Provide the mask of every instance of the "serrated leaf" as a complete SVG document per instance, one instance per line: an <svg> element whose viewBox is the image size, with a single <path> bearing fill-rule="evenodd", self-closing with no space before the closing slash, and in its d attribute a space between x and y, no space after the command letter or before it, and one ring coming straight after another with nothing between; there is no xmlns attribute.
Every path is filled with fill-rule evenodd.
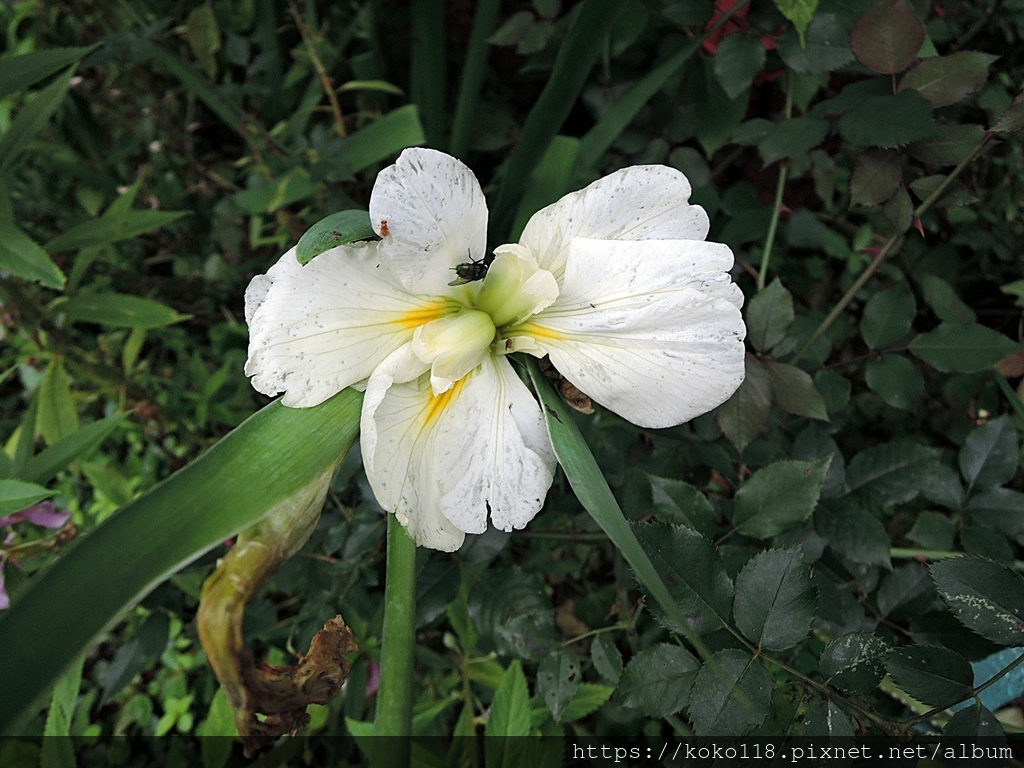
<svg viewBox="0 0 1024 768"><path fill-rule="evenodd" d="M906 232L913 224L914 205L906 188L900 187L895 193L885 204L883 208L883 214L893 227L896 232L901 233Z"/></svg>
<svg viewBox="0 0 1024 768"><path fill-rule="evenodd" d="M45 287L59 290L64 287L66 278L44 249L9 221L0 219L0 271L9 273L15 277L39 283Z"/></svg>
<svg viewBox="0 0 1024 768"><path fill-rule="evenodd" d="M757 351L765 352L772 348L784 338L795 317L792 296L779 279L775 279L752 298L747 305L746 320L749 340Z"/></svg>
<svg viewBox="0 0 1024 768"><path fill-rule="evenodd" d="M869 207L881 204L890 198L899 188L902 182L902 169L897 155L892 152L873 150L859 155L851 180L851 204Z"/></svg>
<svg viewBox="0 0 1024 768"><path fill-rule="evenodd" d="M849 45L849 38L847 30L834 13L821 13L814 16L802 38L797 30L785 33L778 41L777 50L787 67L799 74L819 74L836 70L852 62L854 57Z"/></svg>
<svg viewBox="0 0 1024 768"><path fill-rule="evenodd" d="M758 149L766 166L778 160L802 157L824 140L828 132L829 124L820 118L809 116L802 116L774 123L768 135L758 143Z"/></svg>
<svg viewBox="0 0 1024 768"><path fill-rule="evenodd" d="M867 504L873 506L884 506L905 503L916 497L930 478L938 461L938 452L934 449L904 440L865 449L853 457L847 468L846 483L848 493L855 494Z"/></svg>
<svg viewBox="0 0 1024 768"><path fill-rule="evenodd" d="M597 672L605 679L617 685L620 679L623 669L623 662L621 653L614 643L606 634L596 636L591 646L591 658Z"/></svg>
<svg viewBox="0 0 1024 768"><path fill-rule="evenodd" d="M697 736L721 736L740 737L750 732L763 722L771 706L772 690L771 678L758 660L743 651L725 650L717 653L702 666L694 682L689 705L690 718Z"/></svg>
<svg viewBox="0 0 1024 768"><path fill-rule="evenodd" d="M794 646L809 634L817 603L817 597L811 578L811 574L798 549L774 549L759 553L746 564L736 580L733 614L736 627L760 649L781 650Z"/></svg>
<svg viewBox="0 0 1024 768"><path fill-rule="evenodd" d="M924 387L924 380L916 366L905 357L893 354L869 360L865 370L865 379L868 387L892 407L913 412Z"/></svg>
<svg viewBox="0 0 1024 768"><path fill-rule="evenodd" d="M721 87L713 71L713 64L710 60L705 62L703 84L703 91L697 97L705 107L702 119L698 122L696 136L706 155L710 157L716 151L729 142L734 132L746 116L750 95L749 90L742 93L734 99L730 98Z"/></svg>
<svg viewBox="0 0 1024 768"><path fill-rule="evenodd" d="M765 48L756 37L743 34L732 34L722 40L714 59L714 70L720 84L729 98L735 99L750 87L754 77L763 67L766 59Z"/></svg>
<svg viewBox="0 0 1024 768"><path fill-rule="evenodd" d="M1024 129L1024 91L1016 96L1011 104L996 121L992 126L991 130L996 133L1014 133Z"/></svg>
<svg viewBox="0 0 1024 768"><path fill-rule="evenodd" d="M938 133L935 137L923 139L910 144L907 149L910 155L921 162L942 166L956 165L971 154L984 138L986 132L982 126L973 124L938 125Z"/></svg>
<svg viewBox="0 0 1024 768"><path fill-rule="evenodd" d="M947 516L937 512L925 511L920 513L911 529L907 534L908 539L924 548L942 551L948 551L952 549L956 532L956 524Z"/></svg>
<svg viewBox="0 0 1024 768"><path fill-rule="evenodd" d="M926 58L904 75L899 84L899 90L914 89L926 97L933 107L937 108L954 104L967 99L980 89L987 79L989 65L999 57L988 54L968 51L961 51L947 56Z"/></svg>
<svg viewBox="0 0 1024 768"><path fill-rule="evenodd" d="M562 722L569 723L587 717L601 707L609 699L616 689L612 686L589 683L581 683L573 699L566 706L562 714Z"/></svg>
<svg viewBox="0 0 1024 768"><path fill-rule="evenodd" d="M516 659L508 667L495 694L485 729L485 736L490 737L505 737L528 736L530 732L530 724L529 695L527 683L520 661ZM488 765L492 764L490 750L488 749ZM493 739L497 743L506 739Z"/></svg>
<svg viewBox="0 0 1024 768"><path fill-rule="evenodd" d="M321 253L338 246L376 237L369 215L365 210L345 210L330 215L317 222L301 237L297 245L296 258L300 264L305 264Z"/></svg>
<svg viewBox="0 0 1024 768"><path fill-rule="evenodd" d="M958 180L945 187L940 196L934 204L939 207L961 207L977 202L980 198L964 184ZM916 179L908 186L920 200L925 201L932 197L947 180L947 176L936 174Z"/></svg>
<svg viewBox="0 0 1024 768"><path fill-rule="evenodd" d="M564 709L576 694L582 678L578 661L575 654L568 649L563 648L557 652L549 655L541 662L537 675L537 685L539 693L557 723L561 723Z"/></svg>
<svg viewBox="0 0 1024 768"><path fill-rule="evenodd" d="M965 742L976 744L982 741L986 747L1006 746L1006 735L1002 725L995 715L979 702L971 706L960 710L950 718L943 730L943 747L954 751L954 755L959 747L962 751Z"/></svg>
<svg viewBox="0 0 1024 768"><path fill-rule="evenodd" d="M917 700L934 707L947 707L970 696L972 692L973 672L970 663L959 654L939 646L909 646L892 650L884 659L885 668L898 686L905 692Z"/></svg>
<svg viewBox="0 0 1024 768"><path fill-rule="evenodd" d="M970 486L977 488L991 488L1008 482L1014 477L1020 464L1020 457L1018 437L1009 417L1004 415L974 429L967 437L959 453L959 465L964 478Z"/></svg>
<svg viewBox="0 0 1024 768"><path fill-rule="evenodd" d="M152 329L167 326L188 319L188 315L181 315L171 308L154 300L111 292L105 293L79 294L60 306L71 322L87 322L116 327Z"/></svg>
<svg viewBox="0 0 1024 768"><path fill-rule="evenodd" d="M733 586L721 563L716 549L711 542L692 529L663 523L634 525L633 529L638 540L651 561L658 570L673 599L685 617L690 628L699 634L705 634L720 629L728 621L732 604ZM664 625L679 631L661 610L652 605L651 609Z"/></svg>
<svg viewBox="0 0 1024 768"><path fill-rule="evenodd" d="M916 311L916 302L913 294L908 285L901 283L893 288L878 292L872 296L865 307L860 323L860 329L865 342L873 350L891 345L903 339L910 330Z"/></svg>
<svg viewBox="0 0 1024 768"><path fill-rule="evenodd" d="M870 632L860 631L840 636L831 642L823 651L819 660L819 673L830 683L850 693L861 694L867 693L874 689L884 676L883 658L889 650L890 645Z"/></svg>
<svg viewBox="0 0 1024 768"><path fill-rule="evenodd" d="M734 522L738 530L745 535L763 539L771 537L802 524L811 514L817 503L831 459L828 457L814 462L794 461L779 461L758 470L737 491L734 501Z"/></svg>
<svg viewBox="0 0 1024 768"><path fill-rule="evenodd" d="M802 40L807 29L811 23L818 5L818 0L773 0L779 10L794 26Z"/></svg>
<svg viewBox="0 0 1024 768"><path fill-rule="evenodd" d="M1014 646L1024 644L1024 579L1014 571L990 561L974 557L963 557L932 564L930 569L936 588L957 619L972 630L994 642Z"/></svg>
<svg viewBox="0 0 1024 768"><path fill-rule="evenodd" d="M815 530L834 550L851 561L868 566L890 567L890 539L883 525L876 517L856 504L843 501L833 501L821 506L815 513L814 522Z"/></svg>
<svg viewBox="0 0 1024 768"><path fill-rule="evenodd" d="M792 414L820 420L829 421L824 400L815 387L809 374L796 366L769 361L766 365L770 375L776 404L782 410Z"/></svg>
<svg viewBox="0 0 1024 768"><path fill-rule="evenodd" d="M843 710L832 701L821 701L813 707L807 715L804 722L804 736L823 738L830 740L835 739L843 741L848 740L852 741L856 734L854 726L850 719Z"/></svg>
<svg viewBox="0 0 1024 768"><path fill-rule="evenodd" d="M622 705L638 711L647 717L662 718L680 711L686 706L693 682L697 675L699 663L688 651L677 645L661 643L638 652L628 663L622 673L616 695Z"/></svg>
<svg viewBox="0 0 1024 768"><path fill-rule="evenodd" d="M882 74L895 74L909 67L915 60L925 38L925 28L907 0L879 0L855 22L850 35L850 45L856 59L869 69Z"/></svg>
<svg viewBox="0 0 1024 768"><path fill-rule="evenodd" d="M751 353L745 356L745 379L731 398L715 410L715 419L721 430L738 451L742 452L749 443L764 430L767 424L772 402L772 393L770 376L762 364Z"/></svg>
<svg viewBox="0 0 1024 768"><path fill-rule="evenodd" d="M39 429L48 445L52 445L69 436L79 429L79 419L72 398L70 386L71 382L62 360L55 357L48 366L40 384L38 422Z"/></svg>
<svg viewBox="0 0 1024 768"><path fill-rule="evenodd" d="M968 505L972 520L988 528L1002 532L1014 538L1020 543L1024 543L1024 493L1008 488L995 488L971 496Z"/></svg>
<svg viewBox="0 0 1024 768"><path fill-rule="evenodd" d="M204 4L193 9L188 15L185 25L185 36L193 53L204 71L211 80L215 78L217 70L216 61L216 54L219 50L221 45L220 29L211 5Z"/></svg>
<svg viewBox="0 0 1024 768"><path fill-rule="evenodd" d="M667 522L691 527L703 535L710 537L714 531L716 516L714 508L705 496L697 488L682 481L668 478L648 476L651 485L653 506L658 519Z"/></svg>
<svg viewBox="0 0 1024 768"><path fill-rule="evenodd" d="M925 275L921 280L921 285L925 300L941 321L956 323L972 323L976 321L976 316L973 310L959 298L956 292L949 283L933 275Z"/></svg>
<svg viewBox="0 0 1024 768"><path fill-rule="evenodd" d="M910 142L937 135L938 131L933 118L930 105L922 95L913 89L894 95L873 96L856 103L839 119L839 130L843 137L855 145L891 148L902 146Z"/></svg>
<svg viewBox="0 0 1024 768"><path fill-rule="evenodd" d="M55 495L56 491L47 489L34 483L13 479L0 480L0 515L5 515L22 510L42 500Z"/></svg>
<svg viewBox="0 0 1024 768"><path fill-rule="evenodd" d="M978 324L942 323L934 330L917 336L910 344L910 349L913 354L942 373L972 373L986 369L1005 357L1020 350L1021 346L994 330Z"/></svg>

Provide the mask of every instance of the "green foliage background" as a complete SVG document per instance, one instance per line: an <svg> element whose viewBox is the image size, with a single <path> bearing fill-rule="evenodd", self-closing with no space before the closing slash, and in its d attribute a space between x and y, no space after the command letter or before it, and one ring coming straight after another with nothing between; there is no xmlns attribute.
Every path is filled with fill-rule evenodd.
<svg viewBox="0 0 1024 768"><path fill-rule="evenodd" d="M157 760L219 767L239 761L228 742L198 742L193 736L230 733L231 719L197 641L193 620L199 588L221 549L213 548L172 576L133 567L125 598L97 577L46 603L28 583L114 514L155 538L113 550L112 559L146 558L180 515L184 546L197 555L246 523L224 511L245 497L189 500L164 486L162 522L139 523L140 496L202 454L264 404L242 374L247 338L242 309L244 286L327 214L366 207L375 174L407 145L443 148L471 164L489 196L492 246L514 237L534 210L624 165L661 162L684 170L712 221L711 238L734 248L749 332L746 382L726 405L681 427L647 433L608 413L562 416L580 430L612 492L609 496L568 432L559 455L570 476L559 476L542 513L524 532L477 536L455 556L419 552L415 730L428 735L571 733L660 745L667 736L906 734L917 725L969 739L1005 731L977 696L1000 687L1024 640L1024 497L1020 467L1024 213L1023 1L820 0L737 3L721 21L707 0L284 3L276 0L217 0L182 10L178 3L78 1L68 10L28 1L4 6L0 90L0 436L0 515L50 496L74 521L57 534L18 522L0 547L13 608L0 622L5 655L41 643L50 664L26 673L44 688L63 673L48 710L18 711L19 741L0 742L0 765L38 764L41 732L98 736L80 749L80 762L128 749L114 734L169 737L145 742ZM361 648L344 694L314 713L309 732L338 737L305 747L285 740L277 754L301 762L355 759L358 724L372 719L382 616L385 521L352 450L334 477L326 511L304 552L286 564L247 615L247 638L273 664L294 658L328 617L342 613ZM125 614L87 652L59 633L42 644L47 609L126 602L155 579L161 583ZM669 611L629 569L638 560L607 527L618 505L668 590ZM309 472L317 450L343 450L341 433L310 446L267 444L265 462ZM297 428L279 408L242 428L251 439ZM970 661L992 668L976 679Z"/></svg>

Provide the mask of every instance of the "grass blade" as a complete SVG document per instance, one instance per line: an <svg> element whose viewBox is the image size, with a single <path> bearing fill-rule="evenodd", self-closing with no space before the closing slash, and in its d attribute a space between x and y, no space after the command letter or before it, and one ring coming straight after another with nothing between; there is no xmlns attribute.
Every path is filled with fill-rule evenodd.
<svg viewBox="0 0 1024 768"><path fill-rule="evenodd" d="M453 156L466 160L469 148L472 123L476 120L482 85L484 79L489 49L488 39L496 27L501 1L497 0L481 0L477 5L464 62L461 82L453 122L449 150Z"/></svg>
<svg viewBox="0 0 1024 768"><path fill-rule="evenodd" d="M413 103L419 107L429 145L438 148L443 147L442 138L446 113L446 31L443 0L412 0L410 6L412 37L410 90Z"/></svg>

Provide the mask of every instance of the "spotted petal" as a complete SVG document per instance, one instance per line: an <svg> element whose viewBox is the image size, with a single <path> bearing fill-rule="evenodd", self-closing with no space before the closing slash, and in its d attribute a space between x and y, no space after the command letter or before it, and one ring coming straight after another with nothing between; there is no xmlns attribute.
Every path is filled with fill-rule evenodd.
<svg viewBox="0 0 1024 768"><path fill-rule="evenodd" d="M377 244L339 247L323 253L302 267L295 258L295 248L287 253L265 275L254 278L246 292L246 316L250 331L249 356L244 370L257 390L270 396L285 391L284 405L304 408L317 405L343 389L367 378L380 362L409 339L416 327L448 312L448 304L407 293L381 261Z"/></svg>
<svg viewBox="0 0 1024 768"><path fill-rule="evenodd" d="M401 384L391 376L386 363L370 378L365 397L362 423L364 464L376 497L385 508L393 511L419 544L451 552L460 546L465 533L483 533L489 514L495 526L505 531L524 527L540 509L552 481L555 461L544 427L540 409L506 359L490 357L448 391L434 397L427 374Z"/></svg>
<svg viewBox="0 0 1024 768"><path fill-rule="evenodd" d="M702 207L687 204L692 189L684 174L667 166L633 166L618 171L591 184L583 190L566 195L557 202L536 213L529 221L519 241L529 249L542 268L552 272L560 282L563 275L569 242L578 237L608 240L705 240L709 226L708 218Z"/></svg>
<svg viewBox="0 0 1024 768"><path fill-rule="evenodd" d="M455 158L434 150L416 148L404 150L395 164L384 169L378 176L370 200L370 215L374 228L382 237L382 248L390 267L409 291L420 295L443 296L453 293L447 284L456 277L452 269L458 264L483 258L486 246L487 212L486 203L478 181L470 169Z"/></svg>
<svg viewBox="0 0 1024 768"><path fill-rule="evenodd" d="M516 331L532 336L562 374L590 397L632 422L645 427L669 427L709 411L729 398L742 381L745 327L741 317L742 294L728 276L734 258L726 245L694 241L608 241L577 239L570 243L561 294L553 305Z"/></svg>

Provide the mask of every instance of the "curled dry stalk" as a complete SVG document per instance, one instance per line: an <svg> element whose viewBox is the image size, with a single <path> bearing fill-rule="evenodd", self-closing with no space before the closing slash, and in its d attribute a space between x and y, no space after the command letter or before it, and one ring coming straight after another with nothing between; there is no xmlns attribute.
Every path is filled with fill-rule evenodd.
<svg viewBox="0 0 1024 768"><path fill-rule="evenodd" d="M294 732L308 723L307 705L327 703L340 689L351 669L345 655L358 649L351 632L340 616L333 617L313 639L308 652L295 666L279 666L256 663L244 640L242 628L245 606L285 561L294 555L309 538L319 518L333 469L270 510L259 522L244 531L204 584L197 619L199 636L210 663L234 711L235 721L247 758L285 733Z"/></svg>

